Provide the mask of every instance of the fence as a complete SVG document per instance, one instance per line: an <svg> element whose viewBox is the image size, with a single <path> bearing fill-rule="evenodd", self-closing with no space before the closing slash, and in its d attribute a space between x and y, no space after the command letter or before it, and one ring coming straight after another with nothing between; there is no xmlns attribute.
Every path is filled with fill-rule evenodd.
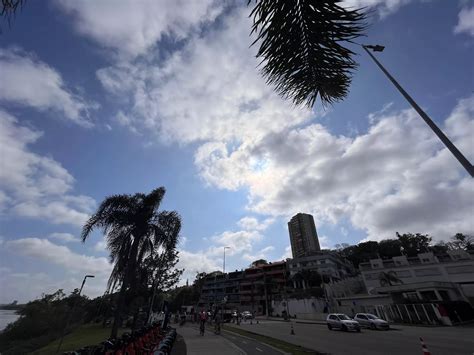
<svg viewBox="0 0 474 355"><path fill-rule="evenodd" d="M391 322L402 323L416 324L439 325L445 324L448 325L448 323L440 313L436 304L430 303L421 303L419 304L406 304L380 305L375 307L378 316Z"/></svg>

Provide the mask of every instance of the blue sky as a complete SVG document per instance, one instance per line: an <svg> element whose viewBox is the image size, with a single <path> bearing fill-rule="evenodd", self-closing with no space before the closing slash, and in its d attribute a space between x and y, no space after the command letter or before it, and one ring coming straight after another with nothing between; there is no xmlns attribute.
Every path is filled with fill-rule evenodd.
<svg viewBox="0 0 474 355"><path fill-rule="evenodd" d="M0 302L25 301L62 287L67 291L79 286L84 273L95 273L96 279L89 280L84 292L92 297L103 293L110 268L100 233L96 233L84 245L77 240L82 224L106 195L125 193L147 192L161 185L167 188L163 208L177 210L183 217L180 266L186 269L184 278L193 279L196 272L222 268L222 246L231 246L226 259L227 270L243 268L258 257L276 261L291 256L286 222L297 211L314 214L322 247L393 237L396 231L428 233L439 241L459 232L474 233L474 183L366 55L357 47L359 67L346 100L324 109L317 103L313 109L297 108L278 97L259 75L249 32L248 10L240 2L200 1L110 1L88 2L53 0L45 2L28 2L0 37ZM366 6L374 11L364 43L380 43L387 47L378 57L469 158L474 162L474 102L473 87L474 9L468 1L350 0L346 6Z"/></svg>

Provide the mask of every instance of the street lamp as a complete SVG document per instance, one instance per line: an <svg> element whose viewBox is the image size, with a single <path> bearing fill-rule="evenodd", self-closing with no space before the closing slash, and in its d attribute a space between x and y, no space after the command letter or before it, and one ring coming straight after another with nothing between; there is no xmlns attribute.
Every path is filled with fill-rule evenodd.
<svg viewBox="0 0 474 355"><path fill-rule="evenodd" d="M59 353L61 347L63 342L64 334L65 330L68 328L70 321L71 316L73 312L77 302L80 296L85 283L87 278L93 278L96 276L92 275L85 275L84 279L83 280L76 299L73 304L73 305L67 317L66 327L62 329L60 341L57 348L56 353Z"/></svg>
<svg viewBox="0 0 474 355"><path fill-rule="evenodd" d="M385 47L380 45L361 45L362 47L369 55L377 65L388 78L415 110L422 118L451 152L471 176L474 177L474 167L462 153L457 148L441 130L431 119L418 105L414 100L401 86L394 78L375 57L369 50L370 49L375 52L382 52Z"/></svg>
<svg viewBox="0 0 474 355"><path fill-rule="evenodd" d="M223 247L224 251L223 264L223 272L225 275L225 253L226 249L230 249L232 247L226 246Z"/></svg>

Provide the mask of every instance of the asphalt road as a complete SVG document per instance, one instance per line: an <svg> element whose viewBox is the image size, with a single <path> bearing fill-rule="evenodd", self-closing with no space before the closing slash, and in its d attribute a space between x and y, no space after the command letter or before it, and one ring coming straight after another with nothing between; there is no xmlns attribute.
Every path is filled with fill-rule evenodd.
<svg viewBox="0 0 474 355"><path fill-rule="evenodd" d="M392 355L422 354L419 337L423 337L432 355L474 355L474 326L454 327L426 327L396 326L397 330L383 331L375 331L363 329L361 333L336 331L329 331L325 325L293 323L295 335L290 335L290 323L278 321L260 321L259 324L241 324L240 328L289 342L322 352L330 353L336 355L354 354L375 355L385 354Z"/></svg>
<svg viewBox="0 0 474 355"><path fill-rule="evenodd" d="M234 344L248 355L282 355L282 352L276 350L256 340L242 337L238 335L230 334L224 331L221 334L223 337Z"/></svg>

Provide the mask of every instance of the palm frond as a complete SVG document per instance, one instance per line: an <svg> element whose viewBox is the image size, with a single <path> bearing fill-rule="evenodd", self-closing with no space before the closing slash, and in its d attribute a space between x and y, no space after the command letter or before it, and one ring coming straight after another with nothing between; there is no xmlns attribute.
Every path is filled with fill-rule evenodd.
<svg viewBox="0 0 474 355"><path fill-rule="evenodd" d="M82 241L84 242L90 234L95 228L103 228L106 234L109 227L110 229L114 224L123 225L127 222L132 222L137 206L132 196L128 195L115 195L106 198L101 204L97 210L88 220L83 227L81 234Z"/></svg>
<svg viewBox="0 0 474 355"><path fill-rule="evenodd" d="M257 57L262 59L263 66L261 72L268 84L273 85L278 93L286 99L290 99L297 105L305 104L311 108L319 94L322 104L334 102L343 99L347 95L353 71L358 65L351 57L355 54L341 44L362 35L366 27L365 16L361 10L352 10L339 6L339 0L255 0L256 4L250 15L253 19L252 33L256 32L257 38L253 44L260 43Z"/></svg>

